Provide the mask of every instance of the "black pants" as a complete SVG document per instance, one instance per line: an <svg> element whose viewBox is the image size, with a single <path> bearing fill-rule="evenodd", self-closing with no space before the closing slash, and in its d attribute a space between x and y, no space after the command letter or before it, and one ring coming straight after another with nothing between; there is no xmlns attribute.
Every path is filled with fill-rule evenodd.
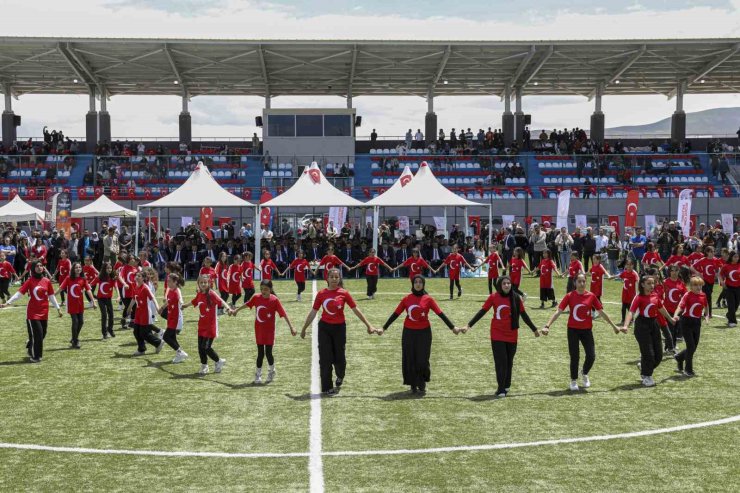
<svg viewBox="0 0 740 493"><path fill-rule="evenodd" d="M662 360L662 342L659 328L656 320L648 318L642 316L638 316L635 322L634 335L638 343L641 355L641 374L645 376L652 376L654 369L658 367Z"/></svg>
<svg viewBox="0 0 740 493"><path fill-rule="evenodd" d="M727 312L726 317L729 323L737 324L737 318L736 314L738 307L740 304L740 287L726 287L725 289L727 305Z"/></svg>
<svg viewBox="0 0 740 493"><path fill-rule="evenodd" d="M676 343L676 334L675 325L668 321L665 327L660 324L660 330L663 336L664 344L664 349L667 351L674 350Z"/></svg>
<svg viewBox="0 0 740 493"><path fill-rule="evenodd" d="M687 373L693 373L693 358L700 339L701 319L698 319L690 317L682 316L680 320L681 328L686 346L686 348L676 356L679 366L684 368Z"/></svg>
<svg viewBox="0 0 740 493"><path fill-rule="evenodd" d="M622 302L621 313L621 321L624 322L625 320L626 314L630 307L630 303L628 303Z"/></svg>
<svg viewBox="0 0 740 493"><path fill-rule="evenodd" d="M232 300L231 304L235 306L238 301L241 297L241 293L239 294L232 294Z"/></svg>
<svg viewBox="0 0 740 493"><path fill-rule="evenodd" d="M540 288L540 298L541 302L551 301L555 301L555 297L554 290L553 288Z"/></svg>
<svg viewBox="0 0 740 493"><path fill-rule="evenodd" d="M702 290L705 294L707 299L708 308L708 312L711 318L712 312L712 296L714 285L714 284L707 283L705 282L706 283L702 286Z"/></svg>
<svg viewBox="0 0 740 493"><path fill-rule="evenodd" d="M367 285L367 289L366 293L368 297L373 296L377 292L378 276L376 275L367 275L366 278Z"/></svg>
<svg viewBox="0 0 740 493"><path fill-rule="evenodd" d="M177 329L172 329L166 328L163 338L166 344L176 351L180 350L180 346L177 340Z"/></svg>
<svg viewBox="0 0 740 493"><path fill-rule="evenodd" d="M258 352L256 362L256 368L262 368L263 360L266 356L267 360L269 366L274 365L274 359L272 351L273 347L272 345L259 345L258 343L257 348Z"/></svg>
<svg viewBox="0 0 740 493"><path fill-rule="evenodd" d="M126 314L132 302L132 298L122 298L123 306L123 308L121 320L121 324L122 328L126 327ZM132 319L133 317L133 310L129 312Z"/></svg>
<svg viewBox="0 0 740 493"><path fill-rule="evenodd" d="M489 277L488 280L488 287L489 295L492 294L493 290L493 286L496 280L496 278L493 278Z"/></svg>
<svg viewBox="0 0 740 493"><path fill-rule="evenodd" d="M318 341L319 361L321 380L321 391L326 392L333 388L332 371L336 372L336 377L343 380L345 375L346 363L345 347L346 343L346 324L330 324L321 320L318 322Z"/></svg>
<svg viewBox="0 0 740 493"><path fill-rule="evenodd" d="M595 361L595 345L592 330L586 329L578 329L568 328L567 336L568 342L568 346L570 357L570 374L571 380L576 380L578 376L580 352L580 348L579 344L584 346L585 358L582 370L583 375L588 375Z"/></svg>
<svg viewBox="0 0 740 493"><path fill-rule="evenodd" d="M432 332L430 327L423 329L412 329L404 328L402 334L402 364L403 384L424 390L426 386L426 383L430 381L431 372L430 361L432 338Z"/></svg>
<svg viewBox="0 0 740 493"><path fill-rule="evenodd" d="M79 335L82 329L84 322L84 313L78 313L76 314L70 314L71 320L71 338L70 343L74 345L79 345Z"/></svg>
<svg viewBox="0 0 740 493"><path fill-rule="evenodd" d="M595 254L592 252L586 253L584 252L583 260L584 272L589 272L589 268L591 263L592 263L592 256Z"/></svg>
<svg viewBox="0 0 740 493"><path fill-rule="evenodd" d="M43 353L43 342L47 332L47 328L48 320L27 320L27 325L28 339L26 347L29 355L32 359L41 360Z"/></svg>
<svg viewBox="0 0 740 493"><path fill-rule="evenodd" d="M213 338L198 336L198 350L201 364L207 364L209 356L213 361L218 362L220 358L212 347L212 344L214 340Z"/></svg>
<svg viewBox="0 0 740 493"><path fill-rule="evenodd" d="M103 337L107 334L114 335L113 330L113 325L114 321L112 299L110 298L98 298L98 305L100 310L101 316L101 330Z"/></svg>
<svg viewBox="0 0 740 493"><path fill-rule="evenodd" d="M512 283L512 290L522 297L524 296L524 293L519 289L519 285L518 283L516 284Z"/></svg>
<svg viewBox="0 0 740 493"><path fill-rule="evenodd" d="M306 285L305 281L300 281L302 282L296 281L297 289L297 295L299 295L303 292L305 291Z"/></svg>
<svg viewBox="0 0 740 493"><path fill-rule="evenodd" d="M60 291L61 302L64 303L65 303L66 297L66 289Z"/></svg>
<svg viewBox="0 0 740 493"><path fill-rule="evenodd" d="M245 302L249 301L251 298L255 293L255 289L253 288L244 288L244 298Z"/></svg>
<svg viewBox="0 0 740 493"><path fill-rule="evenodd" d="M220 291L219 289L219 294L222 300L227 301L228 301L228 297L229 295L228 291Z"/></svg>
<svg viewBox="0 0 740 493"><path fill-rule="evenodd" d="M511 385L512 372L514 359L517 349L517 343L491 340L497 384L496 394L504 393Z"/></svg>
<svg viewBox="0 0 740 493"><path fill-rule="evenodd" d="M146 351L146 342L156 347L161 343L160 339L156 337L153 333L154 327L151 325L142 325L134 324L134 334L137 344L138 352L142 352L142 353Z"/></svg>
<svg viewBox="0 0 740 493"><path fill-rule="evenodd" d="M566 293L570 293L571 291L575 290L575 279L571 277L567 277Z"/></svg>
<svg viewBox="0 0 740 493"><path fill-rule="evenodd" d="M452 297L453 296L454 286L456 286L458 290L458 294L461 294L461 289L460 280L458 279L454 279L450 278L449 281L449 289L450 297Z"/></svg>
<svg viewBox="0 0 740 493"><path fill-rule="evenodd" d="M10 298L11 296L9 292L9 288L11 280L10 278L0 278L0 299L6 300Z"/></svg>
<svg viewBox="0 0 740 493"><path fill-rule="evenodd" d="M538 267L540 263L542 258L542 252L534 251L533 250L530 256L531 262L531 269L529 270L532 270Z"/></svg>

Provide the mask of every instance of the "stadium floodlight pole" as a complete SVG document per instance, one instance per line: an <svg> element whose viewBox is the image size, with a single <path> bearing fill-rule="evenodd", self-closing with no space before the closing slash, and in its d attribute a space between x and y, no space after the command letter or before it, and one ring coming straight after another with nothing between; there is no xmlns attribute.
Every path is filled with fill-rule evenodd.
<svg viewBox="0 0 740 493"><path fill-rule="evenodd" d="M135 232L134 243L135 255L138 256L138 247L139 239L138 235L139 231L140 215L140 205L137 205L137 213L135 223Z"/></svg>
<svg viewBox="0 0 740 493"><path fill-rule="evenodd" d="M260 272L259 279L262 279L261 271L258 271L261 260L261 207L259 203L255 207L255 218L253 230L254 244L254 262L255 268L253 272L253 279L257 281L257 272Z"/></svg>

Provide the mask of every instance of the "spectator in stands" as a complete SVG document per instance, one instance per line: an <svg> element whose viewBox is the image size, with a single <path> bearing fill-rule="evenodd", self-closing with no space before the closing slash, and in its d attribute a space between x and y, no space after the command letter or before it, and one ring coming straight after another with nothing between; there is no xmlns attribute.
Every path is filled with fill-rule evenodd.
<svg viewBox="0 0 740 493"><path fill-rule="evenodd" d="M729 163L726 155L722 155L719 161L717 170L723 184L727 184L728 182L727 176L730 171Z"/></svg>
<svg viewBox="0 0 740 493"><path fill-rule="evenodd" d="M419 149L423 149L424 147L424 138L423 134L420 129L416 129L418 130L414 136L414 148Z"/></svg>
<svg viewBox="0 0 740 493"><path fill-rule="evenodd" d="M269 172L273 162L273 159L270 155L269 151L264 151L263 162L264 170Z"/></svg>
<svg viewBox="0 0 740 493"><path fill-rule="evenodd" d="M370 135L370 139L372 144L373 144L373 148L377 140L377 136L376 129L373 129Z"/></svg>
<svg viewBox="0 0 740 493"><path fill-rule="evenodd" d="M445 137L446 139L445 133L443 129L440 129L438 135L438 148L444 148L445 144Z"/></svg>
<svg viewBox="0 0 740 493"><path fill-rule="evenodd" d="M412 130L409 128L405 136L405 144L407 149L411 149L412 148L412 144L413 138Z"/></svg>
<svg viewBox="0 0 740 493"><path fill-rule="evenodd" d="M254 132L251 140L252 142L252 153L255 154L260 154L260 140L256 132Z"/></svg>
<svg viewBox="0 0 740 493"><path fill-rule="evenodd" d="M450 143L450 148L453 149L457 147L457 138L455 128L452 128L450 134L450 139L449 137Z"/></svg>

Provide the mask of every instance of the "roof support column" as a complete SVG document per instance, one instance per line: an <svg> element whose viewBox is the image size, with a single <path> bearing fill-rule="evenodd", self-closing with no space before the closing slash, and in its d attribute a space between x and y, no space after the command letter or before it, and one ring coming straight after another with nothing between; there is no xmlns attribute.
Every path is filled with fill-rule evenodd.
<svg viewBox="0 0 740 493"><path fill-rule="evenodd" d="M687 87L687 83L684 79L678 82L676 89L676 109L672 116L671 123L671 141L676 144L682 145L686 138L686 115L683 106L683 98Z"/></svg>
<svg viewBox="0 0 740 493"><path fill-rule="evenodd" d="M102 85L99 89L100 105L100 110L98 114L98 129L99 141L110 143L111 139L111 127L110 116L107 110L107 91Z"/></svg>
<svg viewBox="0 0 740 493"><path fill-rule="evenodd" d="M604 142L605 126L605 116L602 110L602 97L605 87L603 83L600 83L596 88L594 97L595 105L595 110L591 117L590 126L590 140L598 142Z"/></svg>
<svg viewBox="0 0 740 493"><path fill-rule="evenodd" d="M515 130L514 125L514 116L511 111L511 104L512 88L510 84L506 84L504 92L504 112L502 116L502 128L504 143L504 147L510 147L514 140L514 134Z"/></svg>
<svg viewBox="0 0 740 493"><path fill-rule="evenodd" d="M17 141L16 123L19 123L12 109L12 89L10 85L6 84L3 85L4 101L4 110L2 114L2 142L5 147L9 147Z"/></svg>
<svg viewBox="0 0 740 493"><path fill-rule="evenodd" d="M438 131L437 124L437 116L434 112L434 96L432 91L430 91L427 96L427 112L425 116L425 130L424 134L426 143L430 143L436 140Z"/></svg>
<svg viewBox="0 0 740 493"><path fill-rule="evenodd" d="M89 153L93 153L98 141L98 114L96 109L95 88L90 86L89 93L89 110L86 115L85 121L86 135L86 151Z"/></svg>
<svg viewBox="0 0 740 493"><path fill-rule="evenodd" d="M192 141L192 134L191 117L188 106L188 94L183 94L182 99L182 110L179 116L179 142L190 145Z"/></svg>
<svg viewBox="0 0 740 493"><path fill-rule="evenodd" d="M265 109L270 109L271 107L271 97L270 95L266 95L265 98Z"/></svg>
<svg viewBox="0 0 740 493"><path fill-rule="evenodd" d="M523 149L525 123L524 118L524 114L522 108L522 86L517 86L514 91L515 97L515 114L514 112L515 120L515 140L518 144L519 149Z"/></svg>

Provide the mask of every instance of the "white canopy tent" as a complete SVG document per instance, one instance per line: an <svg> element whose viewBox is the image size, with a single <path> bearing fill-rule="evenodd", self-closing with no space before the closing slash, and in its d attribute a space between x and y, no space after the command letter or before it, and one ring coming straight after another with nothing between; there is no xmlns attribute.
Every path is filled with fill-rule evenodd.
<svg viewBox="0 0 740 493"><path fill-rule="evenodd" d="M465 231L468 231L468 206L484 206L489 208L489 225L491 224L492 216L490 204L483 204L471 201L457 195L442 185L434 175L426 161L420 164L419 170L413 178L408 178L411 172L407 167L393 186L384 193L367 202L366 205L373 206L374 210L374 223L373 245L377 249L377 241L378 213L380 207L444 207L445 217L445 224L447 215L446 207L463 207L465 218ZM490 243L491 228L489 227L489 241Z"/></svg>
<svg viewBox="0 0 740 493"><path fill-rule="evenodd" d="M72 211L72 218L114 217L119 217L128 218L137 216L137 212L117 204L110 199L106 195L102 195L94 201L84 206Z"/></svg>
<svg viewBox="0 0 740 493"><path fill-rule="evenodd" d="M200 160L195 169L189 177L178 189L155 201L137 207L136 216L136 237L138 237L141 209L159 209L197 207L246 207L255 208L255 218L259 218L259 212L254 204L240 198L226 190L215 181L207 167ZM138 253L138 240L136 242L136 253Z"/></svg>
<svg viewBox="0 0 740 493"><path fill-rule="evenodd" d="M0 208L0 222L11 222L32 221L43 222L45 213L44 211L36 208L23 201L19 195L17 195L5 205Z"/></svg>

